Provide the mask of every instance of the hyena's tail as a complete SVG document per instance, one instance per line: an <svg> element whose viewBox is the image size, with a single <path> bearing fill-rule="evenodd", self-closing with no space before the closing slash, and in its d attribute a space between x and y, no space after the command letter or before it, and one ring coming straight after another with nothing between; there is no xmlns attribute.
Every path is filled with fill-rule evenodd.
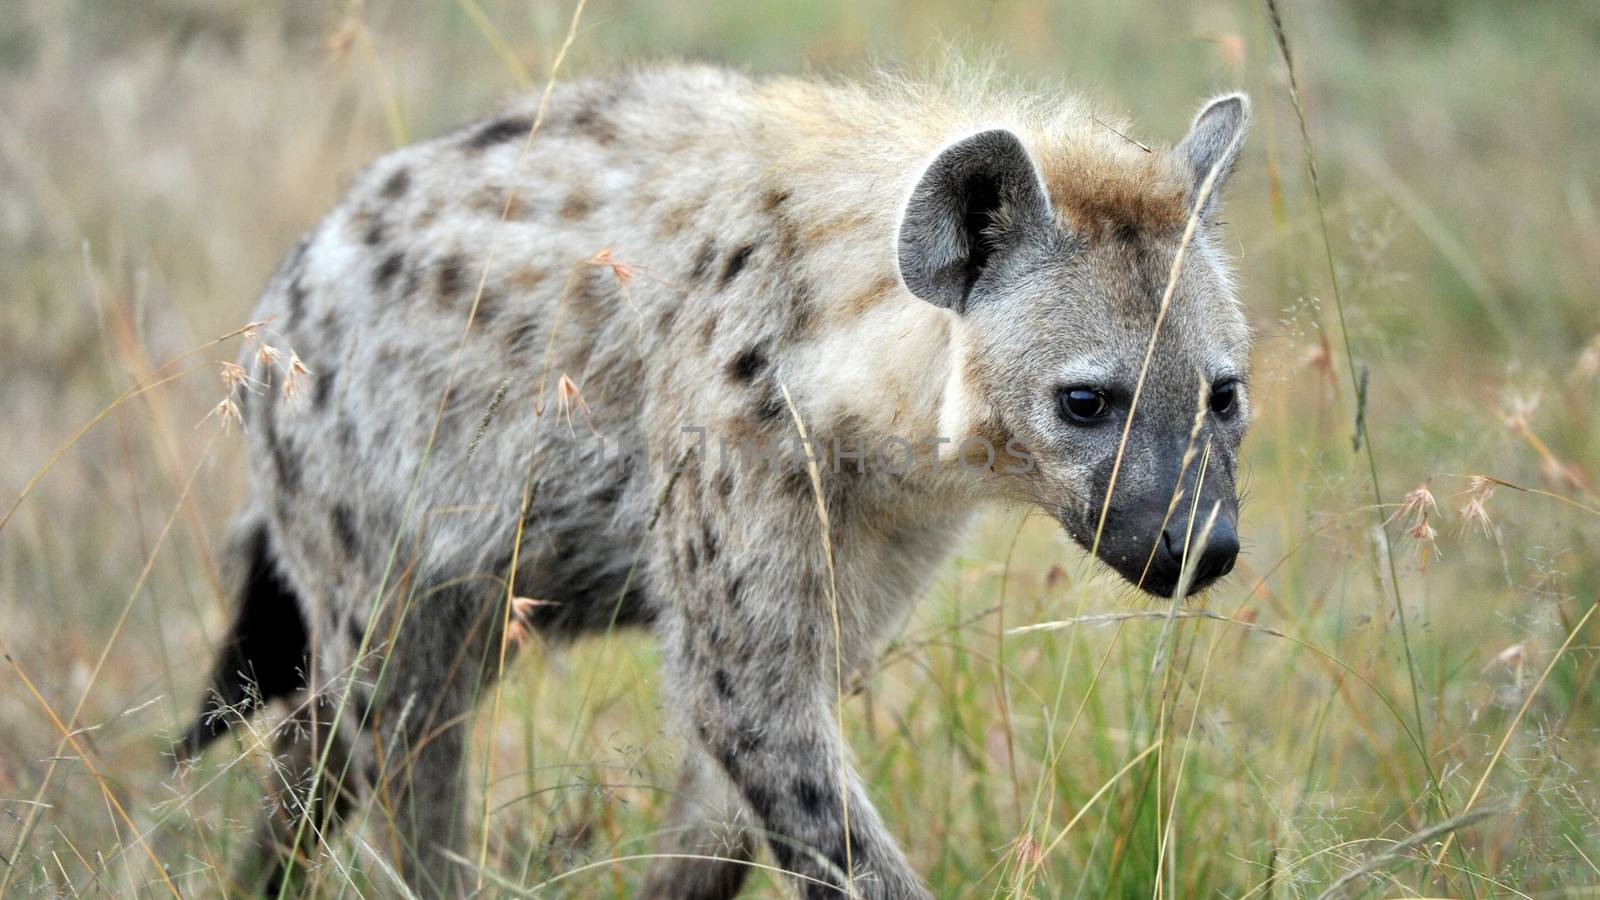
<svg viewBox="0 0 1600 900"><path fill-rule="evenodd" d="M264 516L249 518L237 533L236 552L243 577L238 584L234 618L214 664L210 685L197 718L178 749L179 759L193 758L224 731L272 700L289 696L302 688L309 661L308 630L295 594L279 572Z"/></svg>

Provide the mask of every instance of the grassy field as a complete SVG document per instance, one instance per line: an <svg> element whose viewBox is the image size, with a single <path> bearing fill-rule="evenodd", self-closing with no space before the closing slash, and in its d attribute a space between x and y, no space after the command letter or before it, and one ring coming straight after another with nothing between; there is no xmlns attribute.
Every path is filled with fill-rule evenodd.
<svg viewBox="0 0 1600 900"><path fill-rule="evenodd" d="M907 631L847 705L845 723L880 808L938 897L1600 896L1600 500L1600 7L1588 2L1515 4L1475 0L1285 2L1282 19L1321 185L1318 207L1281 47L1262 3L785 0L763 4L593 0L560 74L666 57L711 58L756 71L844 73L979 54L1047 91L1085 90L1132 114L1142 141L1176 141L1201 98L1237 86L1256 98L1256 123L1227 210L1257 343L1240 569L1204 601L1211 617L1172 618L1090 567L1050 521L997 509L941 573ZM248 739L174 774L169 742L186 726L227 613L216 562L226 523L243 494L240 438L201 421L223 395L217 372L269 271L360 165L387 149L481 116L512 93L542 89L574 9L566 0L376 0L351 4L17 0L0 19L0 644L0 881L15 895L216 895L251 825L266 764ZM640 884L681 749L662 728L653 648L636 635L526 653L475 731L485 885L562 897L626 896ZM346 840L310 876L320 896L357 896L375 889L369 852ZM750 896L781 893L759 874Z"/></svg>

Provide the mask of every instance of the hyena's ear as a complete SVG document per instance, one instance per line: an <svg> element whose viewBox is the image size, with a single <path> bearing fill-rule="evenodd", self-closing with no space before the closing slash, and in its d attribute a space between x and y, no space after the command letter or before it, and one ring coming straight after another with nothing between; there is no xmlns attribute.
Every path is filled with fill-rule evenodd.
<svg viewBox="0 0 1600 900"><path fill-rule="evenodd" d="M1242 93L1232 93L1215 98L1204 105L1195 118L1189 133L1176 148L1177 156L1188 164L1192 181L1188 204L1193 207L1209 174L1215 169L1217 174L1200 213L1203 218L1216 209L1225 182L1234 168L1249 125L1250 107L1248 97Z"/></svg>
<svg viewBox="0 0 1600 900"><path fill-rule="evenodd" d="M1033 230L1050 223L1050 207L1037 169L1019 138L1010 130L998 129L976 134L950 145L932 161L911 193L898 232L898 264L905 286L915 295L937 305L965 313L973 287L985 270L1023 242Z"/></svg>

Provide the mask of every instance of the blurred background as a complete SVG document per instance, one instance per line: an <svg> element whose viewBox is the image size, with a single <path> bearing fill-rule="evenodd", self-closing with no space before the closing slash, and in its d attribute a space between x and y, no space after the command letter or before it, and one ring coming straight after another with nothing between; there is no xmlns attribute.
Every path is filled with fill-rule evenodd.
<svg viewBox="0 0 1600 900"><path fill-rule="evenodd" d="M1272 18L1263 3L786 0L764 3L592 0L558 77L671 57L722 61L748 71L842 76L978 56L1046 92L1084 91L1128 113L1144 143L1178 140L1201 99L1226 88L1250 91L1258 116L1225 212L1258 342L1253 380L1258 420L1246 447L1245 556L1204 607L1223 619L1173 619L1088 566L1047 520L996 510L941 574L906 633L848 703L846 724L879 807L938 897L1600 896L1600 614L1600 305L1600 5L1479 0L1285 0L1281 12L1321 183L1320 215ZM187 725L228 612L216 559L243 489L240 439L204 419L225 392L217 374L271 269L360 166L387 150L484 116L515 94L542 90L574 10L568 1L458 0L262 4L238 0L13 0L0 17L0 434L0 879L9 894L218 895L254 817L267 764L250 735L175 773L169 743ZM473 767L486 850L477 862L492 892L627 897L640 883L680 750L661 725L650 642L622 635L523 654L494 715L479 715ZM311 873L317 895L383 893L359 843L341 843ZM1359 409L1370 443L1352 450ZM758 874L751 897L781 890Z"/></svg>

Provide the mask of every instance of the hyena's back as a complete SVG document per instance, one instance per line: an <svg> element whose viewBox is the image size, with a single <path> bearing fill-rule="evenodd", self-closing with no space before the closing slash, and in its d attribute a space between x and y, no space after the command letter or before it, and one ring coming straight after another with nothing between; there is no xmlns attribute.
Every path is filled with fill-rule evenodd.
<svg viewBox="0 0 1600 900"><path fill-rule="evenodd" d="M756 160L731 152L745 80L714 70L677 70L577 83L557 88L530 143L537 107L533 103L437 140L403 149L375 163L358 179L342 204L307 236L274 277L257 311L312 370L304 403L287 403L270 391L252 396L246 410L255 497L285 572L310 605L347 604L349 614L363 617L385 579L392 588L405 570L422 579L501 578L509 568L525 487L531 497L518 566L520 595L561 600L536 609L542 624L567 629L647 617L648 584L632 564L653 498L640 460L615 452L597 456L591 430L601 432L614 450L652 444L647 420L673 367L697 365L683 342L697 340L701 353L736 343L770 311L735 305L722 311L710 336L694 309L697 287L739 277L753 251L716 239L739 224L739 198L729 185L759 181ZM563 411L558 385L564 377L582 395ZM607 247L624 271L593 261ZM614 609L629 580L628 602Z"/></svg>

